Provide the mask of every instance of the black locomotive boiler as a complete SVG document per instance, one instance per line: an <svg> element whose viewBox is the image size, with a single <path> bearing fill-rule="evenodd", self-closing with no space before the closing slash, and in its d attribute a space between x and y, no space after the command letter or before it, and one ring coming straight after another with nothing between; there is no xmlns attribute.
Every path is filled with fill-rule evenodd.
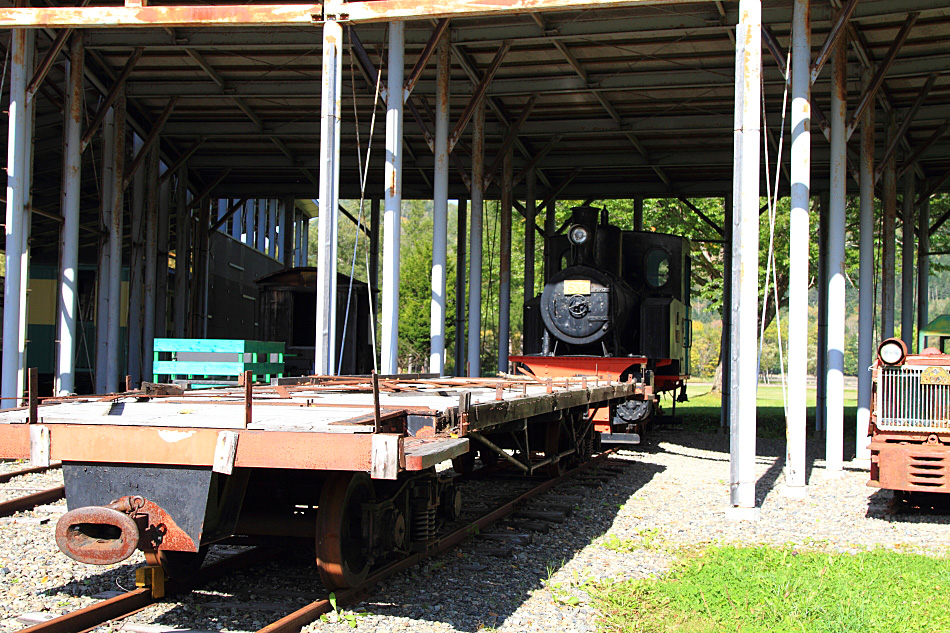
<svg viewBox="0 0 950 633"><path fill-rule="evenodd" d="M545 260L548 277L542 293L526 302L524 314L524 356L512 358L540 377L603 376L610 379L643 378L652 386L640 401L633 400L608 410L593 411L595 429L605 435L603 439L618 443L639 443L639 432L655 410L655 393L680 391L680 397L685 397L685 383L689 376L690 321L690 242L684 237L645 231L626 231L610 224L606 209L582 206L573 208L567 231L546 239Z"/></svg>

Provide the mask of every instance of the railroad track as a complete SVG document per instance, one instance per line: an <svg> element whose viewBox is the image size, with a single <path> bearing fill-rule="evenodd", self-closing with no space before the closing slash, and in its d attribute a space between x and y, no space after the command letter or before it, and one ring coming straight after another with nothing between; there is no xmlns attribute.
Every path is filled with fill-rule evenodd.
<svg viewBox="0 0 950 633"><path fill-rule="evenodd" d="M65 490L63 486L58 486L44 490L41 490L0 503L0 517L6 517L21 511L29 510L39 505L48 504L64 498ZM31 467L0 474L0 484L7 483L16 478L25 475L41 473L60 468L61 463L54 463L48 466Z"/></svg>
<svg viewBox="0 0 950 633"><path fill-rule="evenodd" d="M538 482L488 510L478 510L479 514L459 527L441 535L429 550L417 553L377 569L359 586L335 592L335 603L337 608L359 602L371 594L372 589L391 576L431 558L446 553L471 536L506 518L519 516L522 521L530 524L535 516L523 509L528 501L570 481L594 467L601 466L614 451L610 450L598 455L589 461L557 477ZM22 629L19 633L82 633L110 621L122 620L157 602L148 587L137 589L47 621ZM165 586L166 596L181 595L234 572L246 569L271 559L274 554L263 548L256 548L203 567L187 585L168 580ZM258 633L294 633L335 608L327 594L259 629ZM576 483L593 485L606 476L596 476ZM517 478L520 483L533 484L529 479ZM499 472L498 476L505 477L505 472Z"/></svg>

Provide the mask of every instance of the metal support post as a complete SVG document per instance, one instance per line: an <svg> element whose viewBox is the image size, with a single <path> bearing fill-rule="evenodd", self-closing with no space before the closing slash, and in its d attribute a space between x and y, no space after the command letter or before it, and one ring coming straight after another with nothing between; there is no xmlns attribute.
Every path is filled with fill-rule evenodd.
<svg viewBox="0 0 950 633"><path fill-rule="evenodd" d="M255 247L258 252L266 253L267 243L266 244L268 229L268 200L262 199L258 201L256 224Z"/></svg>
<svg viewBox="0 0 950 633"><path fill-rule="evenodd" d="M144 307L142 351L142 379L152 381L152 370L154 343L156 328L157 278L159 272L164 275L167 271L157 268L158 259L159 209L159 146L156 142L148 151L145 168L146 183L144 273Z"/></svg>
<svg viewBox="0 0 950 633"><path fill-rule="evenodd" d="M128 367L126 372L134 386L142 382L142 361L144 313L143 308L144 293L145 205L145 175L142 170L137 170L132 179L131 232L129 279L129 304L127 324L128 346ZM138 155L144 145L143 139L133 134L134 155Z"/></svg>
<svg viewBox="0 0 950 633"><path fill-rule="evenodd" d="M307 266L309 263L309 237L310 219L301 213L300 226L300 238L301 242L299 266ZM336 230L334 234L336 235Z"/></svg>
<svg viewBox="0 0 950 633"><path fill-rule="evenodd" d="M485 105L483 99L476 107L473 119L471 184L471 226L469 236L470 247L469 266L469 303L468 326L468 377L479 377L481 373L480 366L482 274L482 259L484 171L484 141Z"/></svg>
<svg viewBox="0 0 950 633"><path fill-rule="evenodd" d="M826 472L836 476L843 471L843 411L845 328L845 297L846 287L844 274L845 256L846 198L847 175L846 134L847 83L847 39L845 35L836 46L832 60L832 90L829 117L831 125L830 176L830 200L828 268L829 274L827 311L828 342L826 396Z"/></svg>
<svg viewBox="0 0 950 633"><path fill-rule="evenodd" d="M643 206L644 200L643 196L634 196L634 231L643 231Z"/></svg>
<svg viewBox="0 0 950 633"><path fill-rule="evenodd" d="M497 368L499 372L507 372L510 341L511 272L512 236L512 221L513 195L512 178L513 158L512 151L509 147L505 154L502 165L502 175L500 208L499 263L500 267L499 290L498 356Z"/></svg>
<svg viewBox="0 0 950 633"><path fill-rule="evenodd" d="M387 98L385 188L382 303L381 310L382 331L381 342L381 366L383 374L397 374L399 295L399 271L402 187L403 93L405 22L397 21L389 23L389 56L387 82L389 88Z"/></svg>
<svg viewBox="0 0 950 633"><path fill-rule="evenodd" d="M108 344L108 317L111 285L109 275L110 270L111 248L109 243L111 232L112 197L114 193L113 183L114 157L114 132L115 126L114 109L110 108L102 124L102 164L100 214L100 245L97 275L96 344L95 367L96 371L95 390L99 394L108 392L108 373L107 358L109 353Z"/></svg>
<svg viewBox="0 0 950 633"><path fill-rule="evenodd" d="M23 212L20 248L19 252L20 262L20 291L18 329L18 335L16 344L18 369L17 374L17 393L22 396L25 392L27 380L26 363L26 347L27 339L29 270L30 264L30 242L32 225L31 204L31 192L35 136L33 132L35 116L35 104L28 95L24 112L24 118L30 129L30 141L22 146L18 159L21 165L24 186L21 192L21 200ZM28 31L24 59L25 70L28 77L32 75L35 58L35 31ZM26 404L25 399L21 399L21 405Z"/></svg>
<svg viewBox="0 0 950 633"><path fill-rule="evenodd" d="M293 221L295 208L295 200L291 197L286 197L281 201L280 240L280 259L283 265L288 268L293 267L294 263L293 257L294 255L294 225Z"/></svg>
<svg viewBox="0 0 950 633"><path fill-rule="evenodd" d="M791 496L804 496L805 488L807 342L809 267L809 216L811 159L810 144L810 0L795 0L793 7L791 52L792 56L791 159L791 204L789 236L788 391L787 441L784 494Z"/></svg>
<svg viewBox="0 0 950 633"><path fill-rule="evenodd" d="M915 255L914 251L915 243L915 175L914 170L908 170L904 177L904 191L902 207L902 232L901 307L901 338L909 350L914 348L914 271Z"/></svg>
<svg viewBox="0 0 950 633"><path fill-rule="evenodd" d="M929 196L920 202L918 224L917 281L917 298L918 302L917 311L917 325L918 333L924 329L929 322L929 280L930 274L929 259L930 241L929 237L930 215L930 200ZM917 352L921 353L926 346L924 338L918 334L918 341ZM928 191L926 181L922 188Z"/></svg>
<svg viewBox="0 0 950 633"><path fill-rule="evenodd" d="M83 35L81 31L72 35L67 79L67 112L64 134L64 159L62 197L62 215L64 219L61 235L60 249L61 263L59 281L58 318L57 378L55 389L58 394L63 395L75 392L75 364L77 344L78 274L81 181L81 148L83 99L84 45Z"/></svg>
<svg viewBox="0 0 950 633"><path fill-rule="evenodd" d="M554 235L557 229L556 212L556 200L552 199L547 204L545 209L544 228L544 232L545 242L543 250L544 254L544 276L545 280L549 279L554 273L550 265L547 249L548 239Z"/></svg>
<svg viewBox="0 0 950 633"><path fill-rule="evenodd" d="M272 258L277 258L277 215L278 201L274 199L267 200L268 212L268 231L267 254Z"/></svg>
<svg viewBox="0 0 950 633"><path fill-rule="evenodd" d="M535 254L537 202L536 197L536 170L530 169L526 177L525 223L526 221L524 248L524 266L523 303L526 303L535 296Z"/></svg>
<svg viewBox="0 0 950 633"><path fill-rule="evenodd" d="M870 415L871 393L871 375L870 368L874 348L873 333L874 287L874 193L875 177L874 156L875 134L874 107L868 107L862 118L860 144L860 200L859 223L859 321L857 370L858 376L858 397L856 421L856 447L855 460L870 460L867 432ZM865 84L870 77L870 70L864 70L863 77Z"/></svg>
<svg viewBox="0 0 950 633"><path fill-rule="evenodd" d="M445 348L447 237L448 178L449 170L449 87L451 66L449 37L446 33L439 39L437 57L437 74L434 151L435 157L433 183L433 228L430 311L430 347L429 372L440 375L444 374Z"/></svg>
<svg viewBox="0 0 950 633"><path fill-rule="evenodd" d="M173 318L173 335L178 338L186 337L186 322L188 314L188 297L190 258L190 214L187 207L187 165L183 164L179 169L178 174L176 192L176 234L175 273L174 286L175 292Z"/></svg>
<svg viewBox="0 0 950 633"><path fill-rule="evenodd" d="M112 210L110 215L109 240L110 257L109 264L108 348L107 367L107 391L114 391L119 387L120 364L120 340L121 290L124 193L123 178L125 159L126 113L126 95L123 87L114 101L114 143L112 179L110 185L113 189L110 199Z"/></svg>
<svg viewBox="0 0 950 633"><path fill-rule="evenodd" d="M158 194L157 247L155 289L155 321L154 336L161 338L167 336L169 249L170 227L171 179L160 180Z"/></svg>
<svg viewBox="0 0 950 633"><path fill-rule="evenodd" d="M819 267L817 336L816 369L817 382L816 389L816 433L823 434L826 428L827 358L828 341L827 330L828 281L829 276L828 261L828 244L830 205L828 192L822 192L819 197Z"/></svg>
<svg viewBox="0 0 950 633"><path fill-rule="evenodd" d="M457 232L456 241L457 259L456 263L455 330L454 369L454 376L466 376L464 369L466 337L465 332L466 257L467 221L467 207L465 199L458 199L457 204Z"/></svg>
<svg viewBox="0 0 950 633"><path fill-rule="evenodd" d="M741 18L736 30L734 169L733 191L735 240L732 282L734 286L733 305L742 309L734 308L732 356L733 380L730 404L730 505L727 515L733 518L757 519L755 492L755 447L756 423L757 347L758 264L760 155L761 135L760 125L761 27L761 0L740 0L739 11Z"/></svg>
<svg viewBox="0 0 950 633"><path fill-rule="evenodd" d="M322 94L321 111L320 160L318 271L316 308L316 330L315 373L325 375L336 374L336 300L337 234L339 199L339 164L341 109L342 49L342 29L338 22L329 20L324 23L323 32ZM304 222L301 228L307 228Z"/></svg>
<svg viewBox="0 0 950 633"><path fill-rule="evenodd" d="M244 208L244 244L253 248L254 244L254 228L257 215L256 210L258 201L256 199L248 200Z"/></svg>
<svg viewBox="0 0 950 633"><path fill-rule="evenodd" d="M885 164L882 181L882 194L883 220L881 254L882 261L881 340L893 337L895 320L896 231L897 195L896 156L892 155ZM887 118L887 138L889 143L896 133L896 120L893 111Z"/></svg>
<svg viewBox="0 0 950 633"><path fill-rule="evenodd" d="M368 279L370 287L374 292L378 290L379 272L379 251L380 243L379 239L381 230L380 223L380 198L374 196L370 201L370 227L369 250L369 266ZM373 302L377 300L374 297Z"/></svg>
<svg viewBox="0 0 950 633"><path fill-rule="evenodd" d="M236 211L231 218L231 237L236 240L240 241L242 237L246 204L244 204L243 207Z"/></svg>

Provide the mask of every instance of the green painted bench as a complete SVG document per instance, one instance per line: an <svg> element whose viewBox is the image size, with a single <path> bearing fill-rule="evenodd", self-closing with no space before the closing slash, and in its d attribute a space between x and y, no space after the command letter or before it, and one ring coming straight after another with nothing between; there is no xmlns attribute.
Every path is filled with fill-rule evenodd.
<svg viewBox="0 0 950 633"><path fill-rule="evenodd" d="M245 371L251 371L253 380L258 381L262 379L268 382L274 377L283 377L285 343L247 340L154 338L153 382L186 382L195 387L206 387L216 385L235 384Z"/></svg>

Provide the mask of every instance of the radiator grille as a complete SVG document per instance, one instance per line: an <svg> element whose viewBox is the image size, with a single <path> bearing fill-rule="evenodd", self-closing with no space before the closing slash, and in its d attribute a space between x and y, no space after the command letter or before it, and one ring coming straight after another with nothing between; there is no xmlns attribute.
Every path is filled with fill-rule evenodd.
<svg viewBox="0 0 950 633"><path fill-rule="evenodd" d="M942 431L950 430L950 384L921 384L921 374L927 367L906 366L901 368L881 367L876 399L877 427L883 430Z"/></svg>

